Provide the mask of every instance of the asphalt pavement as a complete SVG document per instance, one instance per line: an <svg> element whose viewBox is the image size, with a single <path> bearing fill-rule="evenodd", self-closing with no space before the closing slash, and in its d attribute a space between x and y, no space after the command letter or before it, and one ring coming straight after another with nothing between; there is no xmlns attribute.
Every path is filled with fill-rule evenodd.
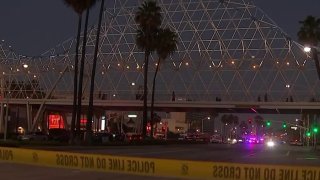
<svg viewBox="0 0 320 180"><path fill-rule="evenodd" d="M84 153L101 154L126 156L143 157L153 158L187 160L201 161L220 162L248 163L259 164L295 165L301 165L320 166L320 151L315 151L312 147L294 146L279 144L272 148L268 147L264 144L195 144L189 145L167 145L163 146L159 145L149 146L116 146L94 147L89 148L85 147L51 147L45 148L51 150L58 150L76 152Z"/></svg>

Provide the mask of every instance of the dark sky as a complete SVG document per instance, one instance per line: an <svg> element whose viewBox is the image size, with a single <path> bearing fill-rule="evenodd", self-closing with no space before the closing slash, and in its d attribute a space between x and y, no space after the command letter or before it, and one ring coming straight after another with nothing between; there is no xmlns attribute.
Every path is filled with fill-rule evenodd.
<svg viewBox="0 0 320 180"><path fill-rule="evenodd" d="M15 51L22 55L35 56L39 55L63 41L75 35L76 31L76 16L72 9L65 6L62 0L1 0L0 13L0 20L1 24L0 33L0 38L4 39L7 44L12 46ZM302 20L309 14L320 18L320 0L254 0L256 5L265 11L268 16L272 19L286 32L294 39L296 39L296 34L299 28L298 21Z"/></svg>

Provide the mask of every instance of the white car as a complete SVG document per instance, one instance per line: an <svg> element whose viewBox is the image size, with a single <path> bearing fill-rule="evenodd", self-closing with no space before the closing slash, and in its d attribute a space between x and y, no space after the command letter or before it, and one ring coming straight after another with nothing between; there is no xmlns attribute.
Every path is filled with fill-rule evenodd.
<svg viewBox="0 0 320 180"><path fill-rule="evenodd" d="M219 136L211 136L210 138L210 142L213 143L222 143L222 138Z"/></svg>
<svg viewBox="0 0 320 180"><path fill-rule="evenodd" d="M303 143L302 142L298 140L293 140L295 141L291 141L290 144L290 145L297 146L303 146Z"/></svg>

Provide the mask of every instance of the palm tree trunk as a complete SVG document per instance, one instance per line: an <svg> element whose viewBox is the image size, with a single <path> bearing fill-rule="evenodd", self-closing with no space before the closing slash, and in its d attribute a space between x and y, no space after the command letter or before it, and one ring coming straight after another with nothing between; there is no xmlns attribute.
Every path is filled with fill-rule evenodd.
<svg viewBox="0 0 320 180"><path fill-rule="evenodd" d="M77 131L78 137L80 134L80 122L81 116L82 98L82 87L83 83L84 65L86 49L87 35L88 20L89 14L90 9L88 8L87 10L85 22L83 42L82 49L82 53L80 65L79 85L78 90L78 100L77 117Z"/></svg>
<svg viewBox="0 0 320 180"><path fill-rule="evenodd" d="M97 57L99 46L100 32L101 28L101 24L103 12L104 2L106 0L102 0L101 3L99 15L98 27L96 37L96 41L94 55L93 63L92 68L91 77L90 92L89 103L87 119L88 120L86 126L86 136L87 134L86 141L87 143L91 143L92 127L93 108L93 103L94 85L96 69Z"/></svg>
<svg viewBox="0 0 320 180"><path fill-rule="evenodd" d="M314 58L315 63L318 76L318 77L320 81L320 65L318 57L318 53L316 49L314 48L312 48L313 60Z"/></svg>
<svg viewBox="0 0 320 180"><path fill-rule="evenodd" d="M147 118L147 96L148 94L147 89L148 91L147 85L148 79L147 81L148 73L148 64L150 52L151 51L147 50L145 52L144 69L144 89L143 96L144 100L143 109L143 122L142 131L143 137L146 137L147 131L146 132Z"/></svg>
<svg viewBox="0 0 320 180"><path fill-rule="evenodd" d="M73 101L73 107L71 124L70 137L70 144L73 144L75 135L75 126L77 107L77 96L78 78L78 54L80 39L81 30L82 18L82 14L79 14L78 26L76 44L75 60L74 67L74 84Z"/></svg>
<svg viewBox="0 0 320 180"><path fill-rule="evenodd" d="M154 130L153 126L154 122L154 101L155 91L155 87L156 77L159 69L160 63L160 58L158 58L157 66L156 69L153 80L152 88L152 92L151 107L151 137L153 137Z"/></svg>

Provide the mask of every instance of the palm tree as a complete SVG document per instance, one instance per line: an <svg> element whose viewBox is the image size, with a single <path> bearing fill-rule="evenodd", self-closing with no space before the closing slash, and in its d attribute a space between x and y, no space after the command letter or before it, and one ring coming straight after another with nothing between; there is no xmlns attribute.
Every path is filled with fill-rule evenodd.
<svg viewBox="0 0 320 180"><path fill-rule="evenodd" d="M226 115L228 114L224 114L221 118L221 120L223 128L223 139L226 134L226 126L231 124L233 123L232 114Z"/></svg>
<svg viewBox="0 0 320 180"><path fill-rule="evenodd" d="M156 69L153 80L152 89L151 109L151 138L153 135L154 113L154 103L155 89L155 85L157 74L159 70L160 65L168 56L176 51L177 47L177 34L169 29L170 28L166 28L164 29L160 29L157 36L157 44L156 51L158 55L158 59Z"/></svg>
<svg viewBox="0 0 320 180"><path fill-rule="evenodd" d="M258 135L260 135L260 130L261 126L265 124L263 117L259 115L258 115L254 117L254 119L256 126L256 135L260 136Z"/></svg>
<svg viewBox="0 0 320 180"><path fill-rule="evenodd" d="M229 116L231 117L228 117L232 120L230 120L233 126L232 128L231 137L232 135L232 134L236 128L236 127L239 123L239 117L235 115L231 114Z"/></svg>
<svg viewBox="0 0 320 180"><path fill-rule="evenodd" d="M80 135L80 121L81 117L82 101L82 88L83 82L84 66L86 49L87 37L88 19L89 19L90 9L96 2L98 0L85 0L87 3L85 23L84 30L83 41L82 48L82 52L80 64L79 85L78 83L78 96L77 117L77 126L76 128L78 133L76 134Z"/></svg>
<svg viewBox="0 0 320 180"><path fill-rule="evenodd" d="M299 41L303 42L305 44L310 46L313 59L314 59L317 72L319 80L320 80L320 65L318 57L318 53L316 49L320 41L320 18L318 18L318 19L312 16L307 16L305 20L298 23L303 24L298 32L298 35Z"/></svg>
<svg viewBox="0 0 320 180"><path fill-rule="evenodd" d="M87 143L90 143L91 136L92 130L92 126L93 108L93 101L94 85L96 69L97 57L99 46L99 42L101 26L103 11L104 4L105 0L101 0L101 1L98 24L96 38L96 42L95 46L93 63L92 68L90 86L90 93L88 110L87 119L86 129L87 133L86 132L87 138L86 136Z"/></svg>
<svg viewBox="0 0 320 180"><path fill-rule="evenodd" d="M246 121L241 121L239 125L240 130L241 128L241 133L243 136L244 132L247 132L248 128L248 123L247 125Z"/></svg>
<svg viewBox="0 0 320 180"><path fill-rule="evenodd" d="M64 1L67 6L71 6L78 16L78 26L77 30L76 47L75 55L74 70L74 91L73 104L72 121L71 119L70 143L73 143L75 130L75 122L77 115L76 116L77 110L77 102L78 82L78 57L79 53L78 51L79 49L80 39L82 19L82 15L84 11L88 8L89 0L84 1L72 0L64 0Z"/></svg>
<svg viewBox="0 0 320 180"><path fill-rule="evenodd" d="M161 8L157 5L156 1L150 0L146 0L138 10L135 17L135 21L138 25L138 27L136 41L138 48L144 50L145 54L144 63L144 87L143 98L144 102L143 107L143 133L142 131L143 136L146 136L147 114L147 85L148 67L149 57L151 53L155 50L156 46L156 35L159 28L161 24L162 19L161 12L160 14Z"/></svg>
<svg viewBox="0 0 320 180"><path fill-rule="evenodd" d="M220 114L216 111L214 109L211 113L210 111L210 117L213 117L211 118L211 122L213 125L213 130L215 130L216 129L215 124L215 120L219 115Z"/></svg>

